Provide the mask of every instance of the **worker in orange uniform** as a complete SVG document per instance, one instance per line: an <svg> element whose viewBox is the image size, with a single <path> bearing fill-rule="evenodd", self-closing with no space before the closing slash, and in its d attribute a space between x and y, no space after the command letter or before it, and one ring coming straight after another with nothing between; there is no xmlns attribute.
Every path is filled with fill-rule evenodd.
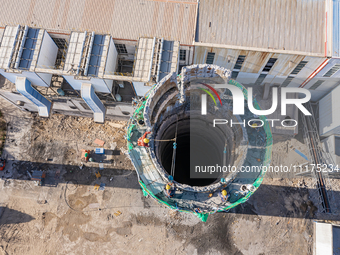
<svg viewBox="0 0 340 255"><path fill-rule="evenodd" d="M148 140L147 135L151 133L152 132L145 132L143 136L138 139L138 146L150 147L149 146L149 138Z"/></svg>

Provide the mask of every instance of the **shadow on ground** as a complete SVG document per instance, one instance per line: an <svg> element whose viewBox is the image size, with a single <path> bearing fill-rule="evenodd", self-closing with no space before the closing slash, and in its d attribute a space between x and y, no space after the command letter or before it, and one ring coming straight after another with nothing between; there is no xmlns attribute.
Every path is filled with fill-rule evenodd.
<svg viewBox="0 0 340 255"><path fill-rule="evenodd" d="M38 163L26 161L17 161L13 162L8 162L12 165L12 169L13 174L7 178L7 182L12 179L29 180L30 178L27 172L32 172L34 169L47 172L45 181L42 185L54 187L61 183L66 183L73 182L74 184L95 186L93 185L104 183L106 187L111 187L133 189L140 189L138 182L137 176L135 171L121 169L105 168L101 170L97 167L92 167L84 165L81 170L78 165L65 165L49 163ZM296 218L323 219L328 219L330 215L322 214L317 214L318 210L317 205L314 205L310 198L310 192L315 192L315 190L304 187L297 188L286 186L279 186L262 184L259 188L250 198L246 203L241 204L235 208L231 209L229 212L240 214L271 216ZM333 196L336 197L340 196L340 192L333 191ZM96 174L99 170L101 177L97 178ZM333 212L335 214L337 209L333 207ZM337 217L340 221L340 216L333 216L331 217Z"/></svg>
<svg viewBox="0 0 340 255"><path fill-rule="evenodd" d="M105 168L101 169L97 166L91 166L91 163L85 164L82 167L78 165L73 165L55 164L50 162L42 163L37 162L8 160L4 171L0 172L0 177L8 180L12 179L25 180L30 180L32 175L33 171L45 171L46 176L42 184L46 186L56 186L60 183L64 183L71 182L82 185L91 185L105 183L105 187L113 187L133 189L139 189L140 187L137 180L137 175L135 171L122 169L110 168ZM96 173L100 172L100 177L97 179Z"/></svg>
<svg viewBox="0 0 340 255"><path fill-rule="evenodd" d="M293 218L320 219L327 219L340 220L340 216L335 205L331 205L332 214L318 213L319 209L311 200L310 195L311 192L316 192L316 190L302 187L300 188L262 184L259 188L250 198L248 201L230 210L231 213L252 215L271 216ZM332 191L335 198L339 196L340 192Z"/></svg>
<svg viewBox="0 0 340 255"><path fill-rule="evenodd" d="M30 221L35 219L35 218L25 213L6 207L0 206L0 226L6 224L14 224L30 222Z"/></svg>

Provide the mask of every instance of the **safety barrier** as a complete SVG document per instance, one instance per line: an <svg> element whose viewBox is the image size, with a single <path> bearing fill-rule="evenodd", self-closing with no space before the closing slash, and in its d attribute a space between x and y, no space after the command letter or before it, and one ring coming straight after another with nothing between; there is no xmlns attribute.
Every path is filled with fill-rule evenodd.
<svg viewBox="0 0 340 255"><path fill-rule="evenodd" d="M200 218L203 222L207 221L209 215L214 213L219 212L227 211L233 208L242 203L246 202L253 193L258 189L262 182L266 172L263 170L268 167L271 161L272 148L273 144L273 139L270 127L267 120L265 116L258 116L264 123L263 127L266 134L266 146L264 159L262 165L267 167L262 167L259 175L252 185L254 188L250 190L247 194L228 206L223 208L219 208L215 211L198 213L188 209L184 208L180 208L177 206L173 206L154 195L149 189L147 189L145 184L139 179L139 183L143 191L144 196L148 196L148 195L154 199L159 203L164 205L173 210L182 212L191 213L195 215ZM143 114L144 109L146 101L148 95L155 87L154 85L147 94L144 101L137 106L137 108L130 119L127 129L127 137L128 149L130 152L133 148L133 144L130 140L132 132L136 126L133 122L137 115ZM242 85L234 80L229 80L229 84L234 85L241 89L246 100L248 100L248 92L246 88ZM253 102L255 109L261 110L260 106L254 98Z"/></svg>

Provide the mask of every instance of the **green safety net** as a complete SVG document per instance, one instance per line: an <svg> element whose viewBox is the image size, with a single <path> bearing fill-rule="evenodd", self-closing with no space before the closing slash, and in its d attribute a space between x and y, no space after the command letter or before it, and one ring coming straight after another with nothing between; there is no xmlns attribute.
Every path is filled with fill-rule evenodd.
<svg viewBox="0 0 340 255"><path fill-rule="evenodd" d="M133 145L130 139L131 139L131 135L133 130L135 129L136 125L135 123L134 125L132 121L135 120L140 116L140 118L143 118L143 112L146 102L146 100L144 100L137 108L130 119L128 126L127 137L128 144L127 142L128 151L129 151L133 149Z"/></svg>
<svg viewBox="0 0 340 255"><path fill-rule="evenodd" d="M143 113L145 106L147 100L150 94L157 84L154 84L150 90L144 95L144 99L145 99L142 103L138 104L137 108L133 114L129 121L127 134L127 138L128 144L127 143L128 151L129 151L133 149L133 145L130 139L131 139L131 135L136 126L137 125L132 122L138 119L144 119Z"/></svg>
<svg viewBox="0 0 340 255"><path fill-rule="evenodd" d="M182 208L181 209L166 202L162 200L153 194L140 179L139 183L142 188L144 197L148 195L155 199L159 203L165 205L171 209L176 210L182 212L191 213L195 215L199 218L204 222L206 222L209 215L218 212L227 211L233 208L242 203L246 202L249 198L257 189L261 184L264 178L265 172L262 167L261 172L258 177L253 183L254 189L250 191L243 197L226 207L217 209L216 211L198 213L188 209ZM263 127L265 131L266 135L266 146L265 155L262 166L269 167L271 159L273 140L271 130L265 116L258 116L264 123ZM234 80L229 80L229 84L233 85L241 89L246 100L248 100L248 92L246 88L242 85ZM133 145L130 141L131 133L136 126L136 125L131 123L128 127L128 132L127 136L128 144L128 149L129 151L133 149ZM142 114L145 106L146 100L136 109L132 117L134 120L138 115ZM261 109L255 98L254 98L253 103L255 108L261 111Z"/></svg>

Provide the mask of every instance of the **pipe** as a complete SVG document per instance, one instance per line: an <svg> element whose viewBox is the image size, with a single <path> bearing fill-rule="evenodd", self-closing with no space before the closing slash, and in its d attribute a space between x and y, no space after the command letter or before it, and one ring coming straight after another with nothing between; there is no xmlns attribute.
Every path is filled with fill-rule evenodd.
<svg viewBox="0 0 340 255"><path fill-rule="evenodd" d="M81 63L83 55L83 52L85 44L87 33L87 31L85 31L84 34L84 39L82 45L82 47L80 53L79 63L78 63L76 75L80 74L79 73L80 67L81 67ZM76 54L76 47L75 50L74 54ZM79 40L79 35L81 34L78 34L78 39ZM76 42L76 46L77 44L79 41L78 41Z"/></svg>
<svg viewBox="0 0 340 255"><path fill-rule="evenodd" d="M94 40L95 34L94 32L91 33L91 37L90 44L88 50L88 55L86 61L84 73L84 76L87 76L88 72L88 69L91 56L92 49Z"/></svg>
<svg viewBox="0 0 340 255"><path fill-rule="evenodd" d="M14 67L16 70L19 66L19 65L22 54L24 48L24 44L25 44L28 31L28 29L29 29L27 25L26 25L24 29L22 39L21 38L21 43L18 53Z"/></svg>
<svg viewBox="0 0 340 255"><path fill-rule="evenodd" d="M308 82L312 79L326 66L329 61L329 59L325 59L327 60L323 60L325 61L314 71L312 73L299 87L301 88L305 87Z"/></svg>
<svg viewBox="0 0 340 255"><path fill-rule="evenodd" d="M153 40L153 46L151 55L150 64L150 72L148 78L148 82L149 80L150 82L152 69L153 59L155 47L156 37L154 37Z"/></svg>
<svg viewBox="0 0 340 255"><path fill-rule="evenodd" d="M156 82L160 81L159 80L159 76L161 63L162 59L163 47L164 40L162 37L161 41L160 52L159 56L158 69L157 71Z"/></svg>

